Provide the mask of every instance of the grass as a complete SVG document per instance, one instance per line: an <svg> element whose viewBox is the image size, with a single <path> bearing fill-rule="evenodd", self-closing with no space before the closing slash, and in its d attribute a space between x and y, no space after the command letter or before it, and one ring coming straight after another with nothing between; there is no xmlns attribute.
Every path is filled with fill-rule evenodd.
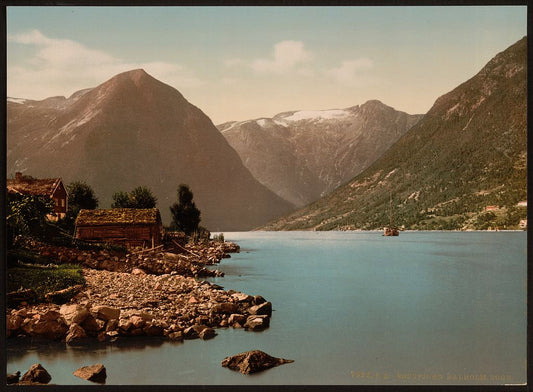
<svg viewBox="0 0 533 392"><path fill-rule="evenodd" d="M8 274L7 287L7 292L16 291L22 289L33 289L37 296L35 302L44 302L47 293L64 289L75 285L84 284L85 280L82 274L82 270L79 265L69 264L64 264L56 267L48 268L38 265L21 265L14 267L8 267L7 274Z"/></svg>

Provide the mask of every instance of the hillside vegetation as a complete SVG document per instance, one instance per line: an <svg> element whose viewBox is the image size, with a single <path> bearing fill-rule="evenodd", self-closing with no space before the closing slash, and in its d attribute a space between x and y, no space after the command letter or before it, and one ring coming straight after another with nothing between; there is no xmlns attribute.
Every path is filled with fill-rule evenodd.
<svg viewBox="0 0 533 392"><path fill-rule="evenodd" d="M343 186L324 198L263 228L273 230L289 230L378 229L387 224L389 219L389 198L392 194L395 223L406 229L459 229L518 228L520 220L528 218L526 208L518 206L519 201L527 200L527 44L525 37L510 48L494 57L478 74L452 91L438 99L422 120L418 123L374 164Z"/></svg>

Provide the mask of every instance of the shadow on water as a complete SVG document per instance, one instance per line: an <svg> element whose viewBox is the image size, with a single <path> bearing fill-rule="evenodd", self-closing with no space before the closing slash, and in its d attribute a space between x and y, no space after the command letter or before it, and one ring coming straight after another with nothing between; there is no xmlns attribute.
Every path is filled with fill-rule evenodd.
<svg viewBox="0 0 533 392"><path fill-rule="evenodd" d="M44 355L51 360L64 358L65 356L76 357L86 357L88 353L97 354L104 354L111 351L118 350L122 352L131 352L142 351L148 348L156 348L166 343L180 345L180 342L170 342L166 339L155 337L142 337L136 338L126 337L128 338L119 339L114 342L99 342L92 340L88 340L82 344L74 346L69 346L64 342L30 338L17 338L7 340L6 350L9 358L14 361L20 361L27 357L37 353Z"/></svg>

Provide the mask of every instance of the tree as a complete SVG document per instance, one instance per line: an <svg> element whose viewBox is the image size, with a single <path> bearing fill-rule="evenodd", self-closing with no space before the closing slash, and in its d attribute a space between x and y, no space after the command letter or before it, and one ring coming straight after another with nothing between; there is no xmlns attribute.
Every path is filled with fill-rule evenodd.
<svg viewBox="0 0 533 392"><path fill-rule="evenodd" d="M112 208L136 208L141 209L154 208L156 207L157 199L152 193L149 188L143 186L139 186L134 189L130 192L126 192L120 191L114 193L112 197L113 199Z"/></svg>
<svg viewBox="0 0 533 392"><path fill-rule="evenodd" d="M156 208L157 199L152 193L149 188L140 186L130 191L130 197L133 202L134 208Z"/></svg>
<svg viewBox="0 0 533 392"><path fill-rule="evenodd" d="M177 191L178 201L171 206L170 210L173 218L172 223L172 227L178 230L184 231L186 235L190 235L199 229L200 217L200 212L193 200L193 194L188 185L184 184L180 184Z"/></svg>
<svg viewBox="0 0 533 392"><path fill-rule="evenodd" d="M94 209L98 207L98 200L93 191L91 187L82 181L76 181L71 183L67 186L68 194L68 213L75 219L81 209Z"/></svg>
<svg viewBox="0 0 533 392"><path fill-rule="evenodd" d="M98 200L93 190L89 185L82 181L76 181L71 183L67 186L68 196L68 210L65 218L57 222L57 225L68 232L73 233L75 226L75 221L81 209L94 209L98 207Z"/></svg>
<svg viewBox="0 0 533 392"><path fill-rule="evenodd" d="M113 199L113 203L111 204L111 208L130 208L130 200L129 195L127 192L119 191L114 193L112 197Z"/></svg>
<svg viewBox="0 0 533 392"><path fill-rule="evenodd" d="M16 236L21 235L28 235L41 236L44 234L46 223L46 215L53 213L54 203L50 198L41 196L10 194L8 196L8 204L6 214L6 222L8 238L8 246L11 247Z"/></svg>

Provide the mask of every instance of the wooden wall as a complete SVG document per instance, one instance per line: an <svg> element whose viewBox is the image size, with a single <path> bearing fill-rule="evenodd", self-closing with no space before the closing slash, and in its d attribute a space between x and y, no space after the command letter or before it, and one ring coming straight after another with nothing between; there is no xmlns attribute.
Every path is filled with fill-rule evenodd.
<svg viewBox="0 0 533 392"><path fill-rule="evenodd" d="M93 241L112 243L125 245L129 247L138 246L150 247L159 245L161 242L161 235L160 228L157 224L117 225L79 226L76 229L76 238Z"/></svg>

